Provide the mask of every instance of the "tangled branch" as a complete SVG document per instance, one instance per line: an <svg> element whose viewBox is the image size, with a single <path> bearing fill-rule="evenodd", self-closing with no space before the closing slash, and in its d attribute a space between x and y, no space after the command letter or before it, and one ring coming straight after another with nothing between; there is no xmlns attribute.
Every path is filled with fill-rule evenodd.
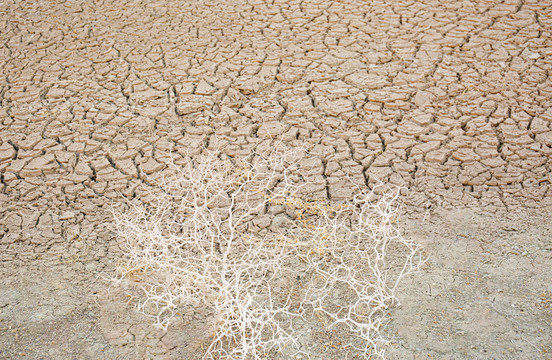
<svg viewBox="0 0 552 360"><path fill-rule="evenodd" d="M210 311L213 334L203 359L260 359L285 350L310 356L299 340L299 324L305 324L315 315L328 319L326 326L348 332L350 340L345 346L362 355L383 357L385 341L381 333L385 310L399 302L394 293L398 283L406 275L418 269L424 260L417 245L403 238L395 224L398 192L376 198L374 192L357 194L350 202L337 206L299 199L296 195L300 186L291 181L297 164L290 164L285 152L274 151L264 156L258 154L247 160L239 161L225 157L221 152L208 152L198 157L185 157L177 164L173 160L165 177L149 190L148 201L138 200L131 202L131 211L114 213L118 236L125 244L125 265L120 270L122 277L139 273L144 297L138 306L142 312L154 318L156 326L166 329L180 306L204 307ZM293 214L291 228L257 233L253 224L256 218L266 213L271 206L284 206ZM285 290L281 283L300 278L306 286ZM399 262L395 250L407 251Z"/></svg>

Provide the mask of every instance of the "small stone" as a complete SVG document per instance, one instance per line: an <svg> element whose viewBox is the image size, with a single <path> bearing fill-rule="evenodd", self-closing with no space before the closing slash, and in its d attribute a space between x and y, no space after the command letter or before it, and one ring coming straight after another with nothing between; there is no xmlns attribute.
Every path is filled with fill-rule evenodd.
<svg viewBox="0 0 552 360"><path fill-rule="evenodd" d="M63 213L62 214L59 218L61 220L67 220L75 217L76 216L75 212L69 211L67 211Z"/></svg>
<svg viewBox="0 0 552 360"><path fill-rule="evenodd" d="M269 215L264 215L258 217L253 220L253 224L257 226L262 229L269 227L271 224L271 220Z"/></svg>
<svg viewBox="0 0 552 360"><path fill-rule="evenodd" d="M275 121L269 121L271 122L266 122L261 125L256 134L260 137L274 137L279 135L282 134L285 128L285 125L279 122Z"/></svg>
<svg viewBox="0 0 552 360"><path fill-rule="evenodd" d="M430 105L431 103L434 99L434 95L428 92L422 91L418 91L416 94L414 99L416 106L421 107L425 106L426 105Z"/></svg>
<svg viewBox="0 0 552 360"><path fill-rule="evenodd" d="M202 111L204 109L204 105L200 103L190 102L181 102L177 104L177 110L179 114L184 115Z"/></svg>
<svg viewBox="0 0 552 360"><path fill-rule="evenodd" d="M151 157L148 161L140 166L141 170L148 175L154 173L163 169L167 166L166 165L158 162L152 158Z"/></svg>
<svg viewBox="0 0 552 360"><path fill-rule="evenodd" d="M273 218L271 223L270 228L275 231L281 230L285 228L291 224L291 221L287 216L283 215L279 215Z"/></svg>
<svg viewBox="0 0 552 360"><path fill-rule="evenodd" d="M96 271L98 266L96 262L91 262L87 264L86 263L85 269L90 272L92 272Z"/></svg>
<svg viewBox="0 0 552 360"><path fill-rule="evenodd" d="M206 81L202 80L197 86L195 92L195 94L202 95L210 95L214 93L216 89L207 83Z"/></svg>

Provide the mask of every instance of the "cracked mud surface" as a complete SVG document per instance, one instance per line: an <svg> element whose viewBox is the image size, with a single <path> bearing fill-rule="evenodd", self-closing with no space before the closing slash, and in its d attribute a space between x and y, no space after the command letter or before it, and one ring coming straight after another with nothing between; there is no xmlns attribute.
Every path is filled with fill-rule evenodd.
<svg viewBox="0 0 552 360"><path fill-rule="evenodd" d="M222 147L230 156L243 156L278 139L292 147L304 147L304 179L312 183L307 195L337 201L349 198L353 189L343 178L366 188L381 180L410 189L403 202L413 222L405 225L406 232L426 241L433 256L427 270L404 284L403 306L395 311L389 328L398 338L388 353L398 359L418 358L545 359L551 350L552 252L550 225L552 146L552 1L252 1L3 1L0 7L0 275L0 358L194 358L199 328L157 334L127 303L119 288L107 294L99 274L114 267L119 249L110 227L109 204L140 196L140 184L150 184L171 158L187 151L200 151L201 146ZM422 224L422 216L429 207L433 214Z"/></svg>

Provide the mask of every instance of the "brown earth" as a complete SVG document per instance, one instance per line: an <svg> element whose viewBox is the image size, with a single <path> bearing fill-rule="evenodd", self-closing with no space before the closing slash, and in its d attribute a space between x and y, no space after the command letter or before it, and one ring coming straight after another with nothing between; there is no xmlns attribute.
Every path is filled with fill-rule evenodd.
<svg viewBox="0 0 552 360"><path fill-rule="evenodd" d="M292 147L304 147L305 180L313 183L308 195L338 201L349 198L353 189L343 180L345 176L361 187L371 187L379 180L409 188L405 196L405 234L419 238L433 255L427 269L403 284L403 306L395 310L388 331L397 337L389 357L400 359L546 359L552 348L552 256L550 211L552 174L552 1L256 1L252 0L182 1L8 1L0 1L0 280L0 358L86 359L189 358L198 330L157 332L124 301L123 290L106 284L99 275L111 273L118 258L118 244L111 231L108 205L141 195L140 188L162 172L171 155L208 147L222 148L231 156L249 155L255 148L280 140Z"/></svg>

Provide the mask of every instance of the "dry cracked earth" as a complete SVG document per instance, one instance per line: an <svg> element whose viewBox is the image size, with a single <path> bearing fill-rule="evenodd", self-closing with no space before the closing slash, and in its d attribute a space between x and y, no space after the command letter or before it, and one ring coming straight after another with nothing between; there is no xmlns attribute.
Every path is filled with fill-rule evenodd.
<svg viewBox="0 0 552 360"><path fill-rule="evenodd" d="M404 282L400 290L402 306L393 311L387 334L394 340L387 353L391 359L551 359L552 345L552 53L552 1L320 0L129 0L112 1L0 0L0 353L0 359L197 359L199 329L176 323L166 334L152 329L147 319L136 313L122 289L105 283L101 274L111 273L121 253L111 228L109 206L138 196L165 168L170 158L186 152L199 153L203 147L222 148L229 156L247 156L257 148L278 141L302 150L303 178L311 183L307 196L338 201L349 199L354 188L345 179L368 189L379 181L404 186L404 234L422 241L431 257L423 271ZM321 359L339 359L349 355L328 334L316 354Z"/></svg>

